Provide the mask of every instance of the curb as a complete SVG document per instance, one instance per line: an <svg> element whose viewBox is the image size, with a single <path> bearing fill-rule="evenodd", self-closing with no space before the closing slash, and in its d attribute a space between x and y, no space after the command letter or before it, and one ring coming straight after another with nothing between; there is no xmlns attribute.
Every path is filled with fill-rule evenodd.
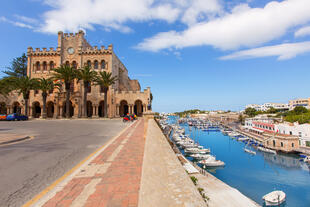
<svg viewBox="0 0 310 207"><path fill-rule="evenodd" d="M21 141L26 140L32 138L30 136L26 136L26 137L16 139L8 141L2 142L0 142L0 146L3 145L9 144Z"/></svg>

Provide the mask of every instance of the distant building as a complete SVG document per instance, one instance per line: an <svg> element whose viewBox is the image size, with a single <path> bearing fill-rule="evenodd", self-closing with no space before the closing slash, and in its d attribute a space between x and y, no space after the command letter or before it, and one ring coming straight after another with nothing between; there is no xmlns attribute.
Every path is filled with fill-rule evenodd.
<svg viewBox="0 0 310 207"><path fill-rule="evenodd" d="M266 141L265 145L271 148L284 151L288 151L297 147L297 146L310 147L310 124L303 124L299 125L298 123L290 123L286 122L284 123L280 123L281 120L276 118L271 118L263 115L261 116L257 116L253 118L245 118L245 124L244 128L248 131L268 138L267 139L271 139L271 141ZM298 140L298 143L295 141Z"/></svg>
<svg viewBox="0 0 310 207"><path fill-rule="evenodd" d="M281 111L289 110L289 104L277 103L265 103L261 105L257 104L252 104L246 105L246 108L253 108L257 110L258 111L267 111L272 108L274 108Z"/></svg>
<svg viewBox="0 0 310 207"><path fill-rule="evenodd" d="M310 102L310 98L299 98L301 99L297 99L291 100L289 102L289 106L290 110L292 110L297 106L301 106L305 107L309 109L310 108L309 106Z"/></svg>

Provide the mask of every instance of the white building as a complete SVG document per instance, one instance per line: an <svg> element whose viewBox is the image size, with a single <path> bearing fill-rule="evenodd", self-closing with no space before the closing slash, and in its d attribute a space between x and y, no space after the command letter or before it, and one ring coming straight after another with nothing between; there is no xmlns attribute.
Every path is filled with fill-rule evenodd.
<svg viewBox="0 0 310 207"><path fill-rule="evenodd" d="M258 104L248 104L248 106L247 104L245 108L253 108L258 111L261 111L262 110L262 106Z"/></svg>
<svg viewBox="0 0 310 207"><path fill-rule="evenodd" d="M298 136L300 140L300 146L306 146L310 147L310 124L303 124L299 125L296 121L296 123L285 123L275 124L275 132L282 134L293 135Z"/></svg>
<svg viewBox="0 0 310 207"><path fill-rule="evenodd" d="M271 108L274 108L278 110L289 110L289 104L277 103L265 103L261 105L257 104L252 104L246 105L246 108L253 108L257 110L258 111L267 111Z"/></svg>

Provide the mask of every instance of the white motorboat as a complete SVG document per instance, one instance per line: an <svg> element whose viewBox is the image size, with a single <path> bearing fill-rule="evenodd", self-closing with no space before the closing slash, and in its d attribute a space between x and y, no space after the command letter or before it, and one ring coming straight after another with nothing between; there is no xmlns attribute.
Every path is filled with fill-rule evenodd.
<svg viewBox="0 0 310 207"><path fill-rule="evenodd" d="M256 152L246 148L244 148L244 151L250 154L256 155Z"/></svg>
<svg viewBox="0 0 310 207"><path fill-rule="evenodd" d="M274 150L269 149L264 147L257 147L258 150L269 153L276 154L278 153Z"/></svg>
<svg viewBox="0 0 310 207"><path fill-rule="evenodd" d="M199 163L207 167L220 167L225 165L225 163L223 161L217 160L216 159L214 156L210 156L209 158L202 160L197 163Z"/></svg>
<svg viewBox="0 0 310 207"><path fill-rule="evenodd" d="M208 159L214 157L212 155L204 154L193 154L189 155L189 156L197 160L199 160Z"/></svg>
<svg viewBox="0 0 310 207"><path fill-rule="evenodd" d="M250 139L247 137L243 137L245 138L239 138L236 140L241 141L246 141Z"/></svg>
<svg viewBox="0 0 310 207"><path fill-rule="evenodd" d="M275 191L271 192L267 194L261 198L265 201L265 205L268 206L278 206L284 202L286 197L286 194L282 191Z"/></svg>
<svg viewBox="0 0 310 207"><path fill-rule="evenodd" d="M228 137L229 136L233 138L237 136L240 136L240 134L236 132L233 131L233 132L228 133Z"/></svg>
<svg viewBox="0 0 310 207"><path fill-rule="evenodd" d="M195 154L203 154L210 153L210 149L206 149L192 148L186 148L184 151L185 153L190 154L190 153Z"/></svg>

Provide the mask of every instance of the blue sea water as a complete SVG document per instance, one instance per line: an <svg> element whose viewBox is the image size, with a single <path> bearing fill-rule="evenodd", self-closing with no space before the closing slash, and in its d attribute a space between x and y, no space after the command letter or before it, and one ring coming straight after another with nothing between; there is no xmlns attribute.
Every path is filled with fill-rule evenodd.
<svg viewBox="0 0 310 207"><path fill-rule="evenodd" d="M310 207L310 168L305 162L300 162L297 156L282 154L275 155L258 151L248 146L249 149L256 151L257 155L252 155L244 152L245 143L236 140L224 135L220 132L205 132L201 130L195 130L189 131L189 127L185 124L183 125L179 125L185 128L187 134L188 134L206 148L211 148L211 154L216 156L216 158L225 162L225 167L216 169L207 169L215 176L229 185L237 189L245 195L262 205L263 205L262 196L274 190L283 190L286 194L286 203L282 206L289 207Z"/></svg>

